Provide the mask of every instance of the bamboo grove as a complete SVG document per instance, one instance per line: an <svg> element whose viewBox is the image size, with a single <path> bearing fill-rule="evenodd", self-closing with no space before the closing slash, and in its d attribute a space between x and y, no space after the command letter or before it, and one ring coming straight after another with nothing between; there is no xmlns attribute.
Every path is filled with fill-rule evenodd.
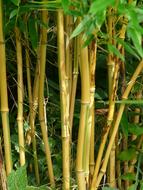
<svg viewBox="0 0 143 190"><path fill-rule="evenodd" d="M30 189L58 189L68 190L72 189L87 190L132 190L143 189L143 174L142 170L143 162L143 125L142 108L143 78L142 74L143 66L143 5L142 0L80 0L65 0L53 1L43 0L39 1L29 0L0 0L0 109L1 113L0 126L0 190L15 189L21 190ZM20 182L20 174L22 179Z"/></svg>

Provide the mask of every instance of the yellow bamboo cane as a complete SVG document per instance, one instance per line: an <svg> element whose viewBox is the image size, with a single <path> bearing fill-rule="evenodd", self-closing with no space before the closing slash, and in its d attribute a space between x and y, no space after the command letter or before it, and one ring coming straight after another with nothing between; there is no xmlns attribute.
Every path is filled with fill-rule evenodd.
<svg viewBox="0 0 143 190"><path fill-rule="evenodd" d="M82 47L83 42L80 36L79 40L80 48L80 63L81 83L81 102L80 121L78 135L77 153L76 164L77 178L78 182L78 186L79 190L85 190L86 188L86 183L88 183L89 182L84 180L86 176L86 180L88 180L89 170L89 146L91 131L91 125L89 125L90 127L88 128L89 121L89 117L90 97L90 85L89 72L88 51L87 47L85 48Z"/></svg>
<svg viewBox="0 0 143 190"><path fill-rule="evenodd" d="M70 144L69 145L70 140L69 129L70 131L69 120L69 95L70 97L69 91L69 87L67 78L66 74L65 65L65 53L64 34L64 22L63 11L61 10L59 10L57 16L58 37L58 58L59 72L60 90L60 96L61 108L61 112L62 138L62 152L63 160L62 158L63 164L63 189L65 190L69 190L70 188L70 157L69 159L70 152L69 148Z"/></svg>
<svg viewBox="0 0 143 190"><path fill-rule="evenodd" d="M2 4L2 0L0 0L0 50L1 54L0 57L0 105L2 120L3 133L4 139L4 150L5 154L6 170L7 175L11 172L12 168L11 150L10 136L9 123L9 116L8 99L7 87L6 70L6 62L5 47L5 43L3 31L3 21L2 12L3 8Z"/></svg>
<svg viewBox="0 0 143 190"><path fill-rule="evenodd" d="M94 171L95 162L94 159L95 161L94 154L94 146L95 148L94 144L95 144L94 140L95 130L94 131L95 125L95 107L94 105L95 101L94 103L95 87L95 75L96 63L97 49L97 45L95 39L91 44L89 48L89 59L90 65L89 63L90 67L90 108L91 124L91 132L90 149L90 159L89 163L90 175L90 181L91 183Z"/></svg>
<svg viewBox="0 0 143 190"><path fill-rule="evenodd" d="M20 32L18 28L19 27L15 27L16 43L17 62L17 80L18 96L18 113L17 117L18 129L19 148L20 160L20 164L21 166L25 164L25 157L24 140L23 117L23 90L24 92L23 85L23 72L22 55L22 51L21 38Z"/></svg>
<svg viewBox="0 0 143 190"><path fill-rule="evenodd" d="M29 104L30 114L29 118L30 117L29 121L31 130L31 136L33 149L34 163L35 173L37 185L38 183L39 185L40 181L39 171L38 162L37 150L36 146L35 129L34 123L35 123L34 113L32 112L34 112L33 107L33 99L32 95L31 78L30 63L29 48L28 50L29 46L29 44L27 41L27 46L25 51L26 55L26 62L27 78L28 93L29 99ZM25 33L26 37L28 36Z"/></svg>
<svg viewBox="0 0 143 190"><path fill-rule="evenodd" d="M114 126L113 131L111 135L109 143L107 149L104 159L102 166L100 170L100 172L97 178L97 180L95 184L91 189L92 190L97 190L104 174L105 174L109 158L112 147L117 133L118 129L122 116L125 106L125 105L123 102L120 106L116 119ZM143 68L143 61L141 61L137 67L129 83L128 84L128 85L122 97L123 101L125 98L125 100L127 99L130 92L132 88L135 83L136 80Z"/></svg>
<svg viewBox="0 0 143 190"><path fill-rule="evenodd" d="M46 161L47 163L49 176L50 182L52 186L55 186L55 182L54 178L53 167L51 157L50 146L49 146L47 130L47 126L45 118L44 103L44 87L45 71L46 57L46 53L47 35L47 31L46 27L43 26L41 29L41 37L40 54L40 63L39 68L40 72L39 81L39 92L38 96L39 108L39 119L42 133L44 144L46 157ZM45 25L47 24L48 20L48 13L45 9L43 12L42 10L42 20Z"/></svg>

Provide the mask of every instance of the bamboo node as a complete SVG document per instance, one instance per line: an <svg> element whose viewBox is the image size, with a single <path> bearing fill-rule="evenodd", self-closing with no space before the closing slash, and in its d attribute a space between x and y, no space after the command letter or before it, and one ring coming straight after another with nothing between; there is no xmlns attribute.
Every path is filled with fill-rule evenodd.
<svg viewBox="0 0 143 190"><path fill-rule="evenodd" d="M5 44L5 41L0 41L0 44L3 44L1 45Z"/></svg>
<svg viewBox="0 0 143 190"><path fill-rule="evenodd" d="M42 123L42 122L45 123L45 119L39 119L39 122Z"/></svg>
<svg viewBox="0 0 143 190"><path fill-rule="evenodd" d="M91 87L93 88L90 88L90 93L94 93L95 91L95 87Z"/></svg>
<svg viewBox="0 0 143 190"><path fill-rule="evenodd" d="M101 168L100 173L104 175L106 171L105 170Z"/></svg>
<svg viewBox="0 0 143 190"><path fill-rule="evenodd" d="M7 108L3 108L0 110L3 114L5 112L9 112L9 109Z"/></svg>
<svg viewBox="0 0 143 190"><path fill-rule="evenodd" d="M23 121L23 117L17 117L17 121Z"/></svg>
<svg viewBox="0 0 143 190"><path fill-rule="evenodd" d="M89 105L90 103L90 101L85 101L81 100L81 104L84 105Z"/></svg>
<svg viewBox="0 0 143 190"><path fill-rule="evenodd" d="M128 98L127 97L123 95L122 98L122 100L127 100Z"/></svg>
<svg viewBox="0 0 143 190"><path fill-rule="evenodd" d="M80 73L77 71L73 71L73 75L78 75Z"/></svg>
<svg viewBox="0 0 143 190"><path fill-rule="evenodd" d="M115 64L115 62L114 61L111 61L107 62L107 65L110 66L114 66Z"/></svg>

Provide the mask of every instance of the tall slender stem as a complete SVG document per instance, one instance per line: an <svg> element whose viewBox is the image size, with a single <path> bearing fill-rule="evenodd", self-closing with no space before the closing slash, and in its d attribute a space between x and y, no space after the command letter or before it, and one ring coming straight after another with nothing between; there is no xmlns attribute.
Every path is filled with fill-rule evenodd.
<svg viewBox="0 0 143 190"><path fill-rule="evenodd" d="M23 69L22 56L22 52L21 37L20 32L18 28L19 27L15 27L16 41L16 45L17 61L17 80L18 96L18 116L17 114L18 130L19 146L20 160L20 164L23 165L25 164L25 159L24 138L24 133L23 116L23 90L24 92L23 85Z"/></svg>
<svg viewBox="0 0 143 190"><path fill-rule="evenodd" d="M44 103L44 85L45 73L46 55L47 34L47 30L45 26L44 25L41 29L41 37L40 54L40 63L39 68L40 72L39 81L39 94L38 98L39 104L39 119L42 133L44 144L46 156L46 160L48 168L49 177L51 185L54 186L55 186L55 182L54 178L53 167L51 157L50 147L49 145L47 133L47 126L45 118ZM42 13L42 20L45 25L47 25L48 19L48 14L47 10L43 10Z"/></svg>
<svg viewBox="0 0 143 190"><path fill-rule="evenodd" d="M2 124L4 140L4 149L5 153L6 171L7 175L11 172L12 168L11 148L10 137L9 120L9 116L8 99L7 86L6 69L6 63L5 46L5 41L3 31L3 19L2 12L3 8L2 4L2 0L0 0L0 53L1 51L0 60L0 105L2 120Z"/></svg>
<svg viewBox="0 0 143 190"><path fill-rule="evenodd" d="M69 148L70 144L70 137L69 132L70 128L69 124L69 98L70 94L69 90L69 86L66 74L65 65L65 53L64 34L64 22L63 11L61 10L59 10L57 15L58 31L58 57L59 73L60 91L61 112L62 138L62 147L63 165L63 189L65 190L69 190L70 188L70 152Z"/></svg>
<svg viewBox="0 0 143 190"><path fill-rule="evenodd" d="M90 97L90 87L89 68L88 51L87 47L85 48L82 47L83 43L83 42L80 36L80 43L79 41L80 47L80 64L81 84L81 104L80 119L78 135L77 154L76 163L77 177L79 190L85 190L86 188L86 183L88 183L88 181L85 181L85 177L88 177L89 173L89 150L90 146L89 146L91 131L91 125L89 125L90 127L88 128L89 121L89 117Z"/></svg>
<svg viewBox="0 0 143 190"><path fill-rule="evenodd" d="M114 126L113 131L111 135L109 143L107 149L104 159L99 175L98 175L96 183L93 189L95 190L99 188L98 187L106 170L110 154L115 138L117 133L118 129L122 116L125 106L125 105L123 102L120 106L116 119ZM135 83L136 80L143 68L143 61L141 61L137 67L132 77L129 82L127 87L122 97L123 100L128 98L128 96L132 88Z"/></svg>

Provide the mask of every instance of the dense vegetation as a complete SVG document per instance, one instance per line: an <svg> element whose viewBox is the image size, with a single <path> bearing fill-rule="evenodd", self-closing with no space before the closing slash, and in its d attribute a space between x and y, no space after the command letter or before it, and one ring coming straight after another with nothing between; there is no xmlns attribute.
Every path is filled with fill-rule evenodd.
<svg viewBox="0 0 143 190"><path fill-rule="evenodd" d="M143 56L143 4L142 0L54 0L8 0L4 1L0 0L0 108L1 112L0 123L0 189L5 190L59 189L70 190L95 190L99 189L106 190L143 190L143 174L142 170L143 160L143 102L142 98L143 88L142 84Z"/></svg>

